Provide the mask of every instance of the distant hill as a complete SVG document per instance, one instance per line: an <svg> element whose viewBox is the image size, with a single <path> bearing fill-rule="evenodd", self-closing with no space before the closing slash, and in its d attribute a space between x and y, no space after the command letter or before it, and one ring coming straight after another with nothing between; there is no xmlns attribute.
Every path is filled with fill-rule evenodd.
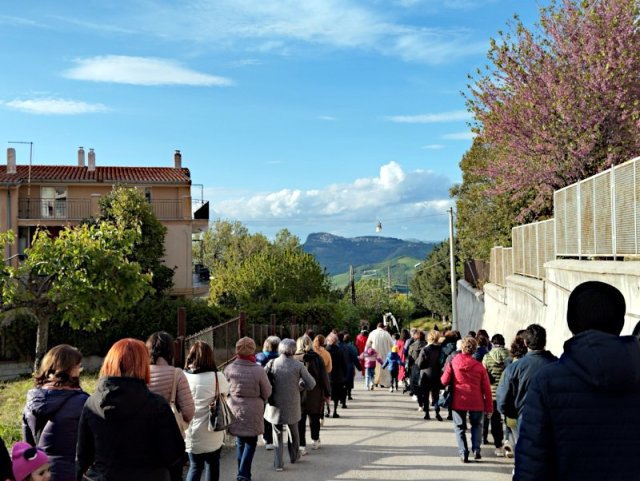
<svg viewBox="0 0 640 481"><path fill-rule="evenodd" d="M408 292L408 285L415 272L415 265L423 259L419 259L407 256L390 259L379 263L354 266L354 278L356 282L362 279L378 279L382 280L385 286L389 283L392 291L404 293ZM342 288L347 286L349 281L349 271L331 276L332 283L335 287Z"/></svg>
<svg viewBox="0 0 640 481"><path fill-rule="evenodd" d="M378 264L393 261L412 267L416 263L422 261L437 243L433 242L410 241L378 236L369 236L350 238L346 238L326 233L314 233L309 235L302 248L307 252L313 254L330 275L336 275L348 272L350 264L355 268L366 267L370 270L387 268ZM402 262L397 259L405 258Z"/></svg>

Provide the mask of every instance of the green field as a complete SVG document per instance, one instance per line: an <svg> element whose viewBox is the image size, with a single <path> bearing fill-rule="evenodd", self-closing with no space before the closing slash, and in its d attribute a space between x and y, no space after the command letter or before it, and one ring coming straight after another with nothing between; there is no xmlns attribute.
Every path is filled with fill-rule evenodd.
<svg viewBox="0 0 640 481"><path fill-rule="evenodd" d="M27 391L33 387L33 380L30 378L11 381L6 381L0 382L0 425L0 436L8 447L17 441L21 440L21 427L22 411L25 404ZM87 374L83 373L81 377L81 386L86 392L91 393L95 390L98 378L97 373Z"/></svg>
<svg viewBox="0 0 640 481"><path fill-rule="evenodd" d="M410 257L400 257L378 263L358 266L354 266L354 277L356 282L362 279L381 279L386 283L390 277L392 286L407 286L414 274L415 269L415 265L422 260ZM343 288L347 286L349 281L349 273L345 272L331 277L333 285L338 288Z"/></svg>

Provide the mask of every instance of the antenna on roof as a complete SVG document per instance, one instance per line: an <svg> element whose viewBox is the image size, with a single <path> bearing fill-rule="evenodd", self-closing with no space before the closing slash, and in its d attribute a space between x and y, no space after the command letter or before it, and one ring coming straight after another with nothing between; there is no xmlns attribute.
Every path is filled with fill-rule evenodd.
<svg viewBox="0 0 640 481"><path fill-rule="evenodd" d="M31 141L10 141L7 143L12 144L28 144L30 147L29 159L28 180L28 196L30 199L30 192L31 174L32 158L33 142Z"/></svg>

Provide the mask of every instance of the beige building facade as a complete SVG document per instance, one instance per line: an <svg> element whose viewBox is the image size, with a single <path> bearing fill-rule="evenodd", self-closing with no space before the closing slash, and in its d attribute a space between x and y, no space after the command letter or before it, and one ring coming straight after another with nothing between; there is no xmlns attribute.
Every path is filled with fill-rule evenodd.
<svg viewBox="0 0 640 481"><path fill-rule="evenodd" d="M208 289L208 283L194 274L192 254L192 238L208 228L209 214L209 204L202 199L194 200L191 193L192 185L189 169L182 167L182 157L180 151L175 152L172 167L117 167L96 165L96 153L90 148L85 164L85 152L82 147L78 149L76 165L17 165L14 148L7 149L7 165L0 168L0 231L12 230L16 234L17 242L4 250L4 259L15 264L30 245L33 235L38 228L47 228L53 236L65 227L75 225L99 214L98 198L110 192L114 185L122 185L138 189L150 203L155 214L167 229L165 241L165 264L174 270L174 287L171 294L178 296L196 296L205 295Z"/></svg>

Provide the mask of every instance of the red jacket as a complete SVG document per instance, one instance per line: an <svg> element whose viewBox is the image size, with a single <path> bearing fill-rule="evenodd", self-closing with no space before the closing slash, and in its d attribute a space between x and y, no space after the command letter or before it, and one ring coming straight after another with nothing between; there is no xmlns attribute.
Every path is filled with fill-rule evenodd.
<svg viewBox="0 0 640 481"><path fill-rule="evenodd" d="M355 343L355 345L357 349L359 354L363 352L365 349L368 336L366 336L361 333L356 336Z"/></svg>
<svg viewBox="0 0 640 481"><path fill-rule="evenodd" d="M487 413L492 413L493 409L493 403L490 384L487 372L483 365L479 362L473 359L470 354L460 353L454 357L452 361L446 365L445 371L441 377L442 384L446 386L451 381L452 369L454 381L452 409L456 410L465 411L479 411Z"/></svg>

